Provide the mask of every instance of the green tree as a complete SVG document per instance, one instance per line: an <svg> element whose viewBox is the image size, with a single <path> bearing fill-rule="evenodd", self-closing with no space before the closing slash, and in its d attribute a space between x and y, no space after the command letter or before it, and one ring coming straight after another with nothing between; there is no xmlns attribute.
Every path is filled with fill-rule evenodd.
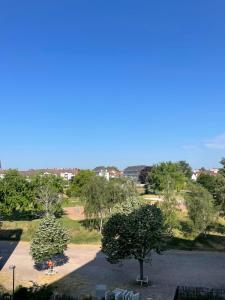
<svg viewBox="0 0 225 300"><path fill-rule="evenodd" d="M70 185L67 191L67 195L70 196L79 197L81 196L83 192L83 188L88 184L95 175L95 174L93 171L89 170L82 170L74 177L73 177L70 183Z"/></svg>
<svg viewBox="0 0 225 300"><path fill-rule="evenodd" d="M193 226L193 232L196 234L202 233L206 233L207 227L212 224L215 220L216 216L216 210L213 203L213 198L211 194L203 187L198 184L190 184L188 194L187 192L186 198L186 202L189 218L191 219Z"/></svg>
<svg viewBox="0 0 225 300"><path fill-rule="evenodd" d="M222 165L222 169L221 167L219 171L221 175L225 177L225 157L223 157L220 162L220 164Z"/></svg>
<svg viewBox="0 0 225 300"><path fill-rule="evenodd" d="M42 187L44 187L48 186L50 189L59 194L63 194L65 185L66 183L64 179L62 177L54 175L55 174L44 174L40 173L31 178L31 183L34 189L39 192Z"/></svg>
<svg viewBox="0 0 225 300"><path fill-rule="evenodd" d="M23 176L16 170L10 170L5 173L5 177L0 180L0 209L2 213L9 216L17 214L33 212L36 208L35 203L35 197L32 186L27 179Z"/></svg>
<svg viewBox="0 0 225 300"><path fill-rule="evenodd" d="M100 233L102 232L103 222L103 220L109 212L110 211L111 203L110 204L108 200L107 189L107 184L108 184L107 180L103 177L96 176L91 178L90 182L84 187L83 193L85 201L85 203L84 212L88 219L93 219L97 220L98 226Z"/></svg>
<svg viewBox="0 0 225 300"><path fill-rule="evenodd" d="M103 229L102 250L107 255L107 260L111 263L117 263L122 260L135 258L134 259L138 260L140 268L140 278L142 281L144 277L143 266L144 262L148 262L151 257L151 251L153 250L159 253L164 237L164 228L162 215L160 209L152 205L145 205L129 214L113 214L108 220Z"/></svg>
<svg viewBox="0 0 225 300"><path fill-rule="evenodd" d="M153 166L153 167L148 176L146 180L146 183L150 192L159 193L165 190L178 191L179 191L184 188L187 180L181 168L177 163L167 162L163 162L161 163Z"/></svg>
<svg viewBox="0 0 225 300"><path fill-rule="evenodd" d="M101 233L103 225L103 220L110 215L112 211L114 206L119 203L122 203L128 199L132 198L137 196L136 188L133 182L125 178L113 179L108 181L103 177L95 176L91 178L89 183L84 186L83 191L83 197L85 201L85 207L84 211L87 218L92 219L96 219L98 222L98 227Z"/></svg>
<svg viewBox="0 0 225 300"><path fill-rule="evenodd" d="M201 185L211 193L214 199L214 205L219 207L217 208L220 209L221 213L225 214L225 177L220 174L213 176L208 172L204 172L199 175L197 179L197 183L198 183Z"/></svg>
<svg viewBox="0 0 225 300"><path fill-rule="evenodd" d="M33 187L35 194L35 198L39 213L42 214L44 211L45 215L52 214L56 214L54 215L59 216L63 213L62 206L63 192L65 184L65 183L64 179L58 176L56 176L52 174L38 174L31 179L31 183Z"/></svg>
<svg viewBox="0 0 225 300"><path fill-rule="evenodd" d="M30 253L35 263L42 263L48 260L53 258L53 256L59 254L63 254L67 247L69 241L69 237L68 233L62 226L59 220L58 220L53 216L47 216L42 219L37 230L34 235L32 239L30 249Z"/></svg>
<svg viewBox="0 0 225 300"><path fill-rule="evenodd" d="M190 165L185 161L182 160L177 163L178 167L178 169L187 177L185 178L191 179L193 171L192 173L192 169Z"/></svg>
<svg viewBox="0 0 225 300"><path fill-rule="evenodd" d="M160 206L162 210L164 218L164 223L165 227L169 229L171 235L175 227L176 229L179 225L177 213L177 198L181 190L184 189L188 181L185 171L188 167L184 161L176 163L168 162L163 162L159 164L154 166L148 176L147 181L150 190L161 195L163 199L163 201Z"/></svg>
<svg viewBox="0 0 225 300"><path fill-rule="evenodd" d="M50 214L58 216L62 214L62 208L60 199L59 195L54 189L47 185L42 185L37 192L37 201L40 205L40 210L44 211L45 215L50 215Z"/></svg>

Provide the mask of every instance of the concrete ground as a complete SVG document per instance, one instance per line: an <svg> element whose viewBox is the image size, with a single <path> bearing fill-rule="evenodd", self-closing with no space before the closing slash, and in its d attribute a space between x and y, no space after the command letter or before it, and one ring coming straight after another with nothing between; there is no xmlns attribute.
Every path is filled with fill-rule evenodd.
<svg viewBox="0 0 225 300"><path fill-rule="evenodd" d="M135 283L135 279L139 269L137 261L125 261L122 266L109 264L100 250L99 246L87 245L70 245L66 253L69 258L69 262L61 266L57 267L57 273L52 276L45 275L45 271L39 271L34 269L32 260L29 254L29 244L25 242L8 242L0 241L0 283L10 290L12 283L12 275L9 270L9 265L13 264L16 265L16 285L22 284L25 285L31 284L32 281L41 284L48 283L52 283L61 291L74 295L84 295L94 292L96 284L106 284L108 288L126 288L133 290L140 291L144 299L149 298L160 300L172 300L177 285L198 286L225 288L225 253L189 251L168 251L161 255L154 254L152 258L152 264L145 264L145 274L149 276L151 281L151 286L140 288Z"/></svg>

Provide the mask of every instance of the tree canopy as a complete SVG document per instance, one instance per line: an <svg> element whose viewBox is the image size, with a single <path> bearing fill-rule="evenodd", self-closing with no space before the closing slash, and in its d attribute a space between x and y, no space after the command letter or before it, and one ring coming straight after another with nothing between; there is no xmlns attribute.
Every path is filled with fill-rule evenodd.
<svg viewBox="0 0 225 300"><path fill-rule="evenodd" d="M189 218L191 219L193 226L192 225L194 234L205 233L206 231L208 226L212 224L215 220L216 214L216 210L213 203L213 198L211 194L203 187L198 184L190 184L188 190L188 192L186 196L186 203L188 211Z"/></svg>
<svg viewBox="0 0 225 300"><path fill-rule="evenodd" d="M129 214L124 214L118 213L111 216L103 227L102 250L106 255L107 259L110 263L117 263L124 259L129 259L133 258L139 260L140 270L140 279L143 279L143 261L149 261L152 249L153 250L160 253L160 251L164 236L163 218L160 209L153 205L144 205Z"/></svg>
<svg viewBox="0 0 225 300"><path fill-rule="evenodd" d="M53 256L59 254L63 254L66 249L67 249L67 245L69 241L69 237L68 232L64 229L59 221L53 216L49 215L42 219L37 230L34 235L32 239L30 249L30 253L35 263L42 263L48 260L53 258Z"/></svg>
<svg viewBox="0 0 225 300"><path fill-rule="evenodd" d="M67 191L68 196L80 197L82 195L84 187L86 186L95 175L95 174L93 171L89 170L81 170L77 175L73 177L70 183L70 185Z"/></svg>
<svg viewBox="0 0 225 300"><path fill-rule="evenodd" d="M35 198L34 191L30 183L26 179L25 177L20 174L17 170L10 170L5 173L5 177L0 180L0 207L2 214L7 215L12 215L16 213L20 213L32 211L36 209L34 200Z"/></svg>
<svg viewBox="0 0 225 300"><path fill-rule="evenodd" d="M179 191L184 188L186 183L187 179L184 173L181 169L181 168L180 164L176 163L168 162L162 162L162 163L155 165L154 165L147 178L146 183L148 186L149 191L157 193L161 192L165 190L172 190Z"/></svg>

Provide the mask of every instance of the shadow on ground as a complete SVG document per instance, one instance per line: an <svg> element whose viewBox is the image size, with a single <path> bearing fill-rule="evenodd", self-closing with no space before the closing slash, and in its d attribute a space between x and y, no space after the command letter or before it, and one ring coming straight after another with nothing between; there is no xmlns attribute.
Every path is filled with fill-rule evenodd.
<svg viewBox="0 0 225 300"><path fill-rule="evenodd" d="M3 229L1 230L0 231L0 241L1 239L0 248L0 270L2 270L2 269L14 251L18 244L20 240L22 233L22 229L8 230ZM10 243L7 241L11 241Z"/></svg>

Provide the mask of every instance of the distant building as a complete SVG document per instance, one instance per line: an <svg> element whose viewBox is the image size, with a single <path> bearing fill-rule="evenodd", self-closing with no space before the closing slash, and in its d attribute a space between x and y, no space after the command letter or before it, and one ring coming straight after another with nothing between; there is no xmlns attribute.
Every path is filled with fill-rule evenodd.
<svg viewBox="0 0 225 300"><path fill-rule="evenodd" d="M108 181L111 178L118 178L122 176L122 172L118 170L119 169L113 167L109 167L99 166L92 170L96 173L97 176L105 177Z"/></svg>
<svg viewBox="0 0 225 300"><path fill-rule="evenodd" d="M200 168L202 169L197 169L193 170L192 179L193 181L197 181L197 177L198 178L200 174L205 174L203 173L210 174L212 176L216 176L218 174L219 170L218 168L214 168L207 170L204 168Z"/></svg>
<svg viewBox="0 0 225 300"><path fill-rule="evenodd" d="M147 167L146 165L138 165L136 166L130 166L124 169L123 173L125 177L127 177L133 179L133 180L138 182L139 181L139 177L141 173L141 171Z"/></svg>
<svg viewBox="0 0 225 300"><path fill-rule="evenodd" d="M31 170L20 171L20 173L28 178L29 178L38 174L51 175L59 176L65 179L66 180L70 180L75 176L77 175L80 170L76 168L54 168L52 169L29 169Z"/></svg>

